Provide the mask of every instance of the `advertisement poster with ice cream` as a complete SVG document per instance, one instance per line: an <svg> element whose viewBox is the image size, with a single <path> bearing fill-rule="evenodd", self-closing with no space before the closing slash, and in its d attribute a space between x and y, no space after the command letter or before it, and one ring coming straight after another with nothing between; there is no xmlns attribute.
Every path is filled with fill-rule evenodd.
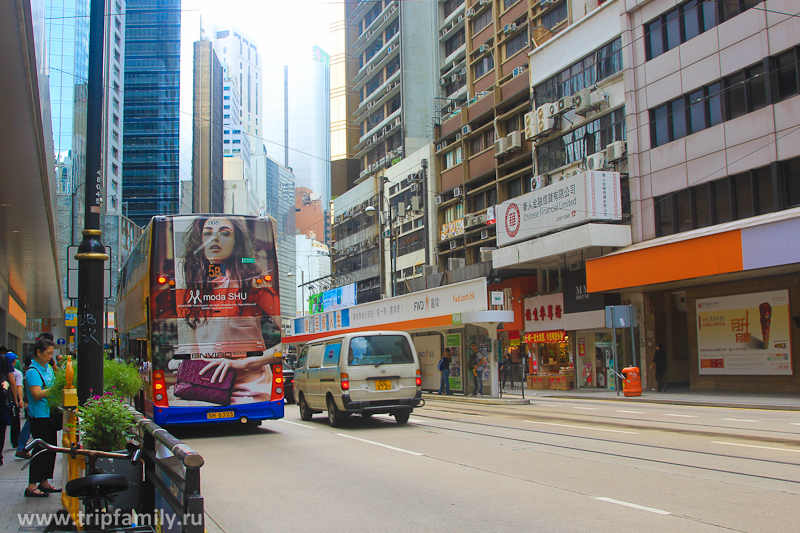
<svg viewBox="0 0 800 533"><path fill-rule="evenodd" d="M792 375L790 314L788 290L775 291L697 300L697 326L699 373L709 375Z"/></svg>

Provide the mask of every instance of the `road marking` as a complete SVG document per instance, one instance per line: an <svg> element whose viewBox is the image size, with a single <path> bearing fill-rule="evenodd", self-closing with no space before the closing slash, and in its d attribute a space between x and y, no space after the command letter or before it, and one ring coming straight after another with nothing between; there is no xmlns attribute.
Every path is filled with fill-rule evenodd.
<svg viewBox="0 0 800 533"><path fill-rule="evenodd" d="M800 450L772 447L753 445L734 443L725 442L717 441L712 441L712 443L726 445L744 447L764 449L800 453Z"/></svg>
<svg viewBox="0 0 800 533"><path fill-rule="evenodd" d="M800 423L790 423L790 425L800 425Z"/></svg>
<svg viewBox="0 0 800 533"><path fill-rule="evenodd" d="M597 428L582 426L571 425L554 423L543 422L528 420L524 420L529 423L546 425L564 427L581 429L599 431L628 434L639 434L636 432L631 432L627 431Z"/></svg>
<svg viewBox="0 0 800 533"><path fill-rule="evenodd" d="M664 416L681 417L692 418L696 418L699 416L693 415L673 414L664 414Z"/></svg>
<svg viewBox="0 0 800 533"><path fill-rule="evenodd" d="M306 428L311 429L317 429L317 428L303 424L298 423L290 421L283 419L280 420L283 422L289 424Z"/></svg>
<svg viewBox="0 0 800 533"><path fill-rule="evenodd" d="M749 419L744 419L728 418L724 418L721 420L729 421L748 422L759 422L759 420Z"/></svg>
<svg viewBox="0 0 800 533"><path fill-rule="evenodd" d="M574 406L572 407L576 409L587 410L599 410L599 408L584 407L580 407Z"/></svg>
<svg viewBox="0 0 800 533"><path fill-rule="evenodd" d="M640 414L645 414L645 412L634 411L626 410L616 410L615 412L621 413Z"/></svg>
<svg viewBox="0 0 800 533"><path fill-rule="evenodd" d="M551 404L537 403L533 405L540 406L553 407L557 407L557 405L555 404Z"/></svg>
<svg viewBox="0 0 800 533"><path fill-rule="evenodd" d="M649 512L662 515L671 515L670 512L640 505L604 497L596 497L595 499L597 500L615 504L624 506Z"/></svg>
<svg viewBox="0 0 800 533"><path fill-rule="evenodd" d="M416 456L424 456L424 454L407 450L376 442L368 440L355 437L341 433L337 433L336 435L366 443L405 453Z"/></svg>

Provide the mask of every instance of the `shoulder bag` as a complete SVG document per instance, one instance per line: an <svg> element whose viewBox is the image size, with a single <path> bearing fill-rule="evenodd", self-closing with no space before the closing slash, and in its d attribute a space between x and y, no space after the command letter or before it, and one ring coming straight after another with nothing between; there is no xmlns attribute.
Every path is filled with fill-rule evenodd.
<svg viewBox="0 0 800 533"><path fill-rule="evenodd" d="M50 408L49 420L50 422L50 429L55 432L59 431L63 429L63 418L60 407L54 406ZM43 389L47 385L44 377L39 370L34 368L34 369L42 377Z"/></svg>

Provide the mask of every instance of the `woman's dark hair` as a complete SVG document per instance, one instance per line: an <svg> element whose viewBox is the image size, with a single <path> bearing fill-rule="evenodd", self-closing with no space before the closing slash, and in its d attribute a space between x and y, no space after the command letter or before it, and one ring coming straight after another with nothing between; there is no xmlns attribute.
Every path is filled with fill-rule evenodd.
<svg viewBox="0 0 800 533"><path fill-rule="evenodd" d="M52 341L54 340L54 337L52 333L47 331L40 333L40 334L38 338L40 338Z"/></svg>
<svg viewBox="0 0 800 533"><path fill-rule="evenodd" d="M189 230L184 234L183 241L185 247L183 267L183 271L186 287L184 302L187 306L185 319L189 327L193 329L206 322L210 312L200 310L197 306L189 305L191 297L199 291L201 297L213 293L213 287L212 280L206 274L211 263L205 256L204 252L205 248L202 235L204 226L211 217L198 217L193 221ZM230 287L238 287L242 298L238 301L240 316L244 311L242 304L247 301L247 292L251 288L252 280L261 274L258 266L253 263L242 263L240 258L254 258L254 250L252 239L240 222L232 218L228 218L233 228L234 236L234 246L230 257L225 261L226 273L230 280Z"/></svg>
<svg viewBox="0 0 800 533"><path fill-rule="evenodd" d="M47 348L51 347L55 348L55 343L48 339L43 338L39 338L35 344L35 353L43 352L47 350Z"/></svg>
<svg viewBox="0 0 800 533"><path fill-rule="evenodd" d="M451 349L448 347L446 347L444 351L445 351L445 354L449 354L451 353Z"/></svg>

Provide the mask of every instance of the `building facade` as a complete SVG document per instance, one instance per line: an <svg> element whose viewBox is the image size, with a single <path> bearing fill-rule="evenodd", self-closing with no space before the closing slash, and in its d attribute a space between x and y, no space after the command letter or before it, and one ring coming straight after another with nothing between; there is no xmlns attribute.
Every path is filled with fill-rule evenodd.
<svg viewBox="0 0 800 533"><path fill-rule="evenodd" d="M319 195L308 188L296 186L295 191L295 207L296 229L297 233L308 236L310 239L318 241L325 235L329 220L326 213L329 209L325 210L321 199Z"/></svg>
<svg viewBox="0 0 800 533"><path fill-rule="evenodd" d="M181 0L128 0L126 10L125 63L124 83L125 91L123 129L124 143L122 173L123 200L127 205L127 216L140 226L145 226L154 215L179 213L180 207L179 148L179 113Z"/></svg>
<svg viewBox="0 0 800 533"><path fill-rule="evenodd" d="M695 390L797 392L800 388L798 346L800 331L796 310L800 297L798 248L792 245L800 216L800 103L798 55L800 25L782 2L669 2L655 0L622 6L622 19L631 193L633 246L587 262L588 290L630 294L641 300L643 327L639 327L646 364L652 359L657 341L664 344L668 354L666 379L672 384L688 385Z"/></svg>
<svg viewBox="0 0 800 533"><path fill-rule="evenodd" d="M196 41L194 45L193 135L192 174L193 189L192 193L194 213L222 213L224 209L223 164L223 74L222 67L209 41Z"/></svg>
<svg viewBox="0 0 800 533"><path fill-rule="evenodd" d="M105 182L105 196L104 209L106 214L117 215L123 213L125 208L122 204L122 174L123 150L122 125L124 121L124 111L125 89L124 80L126 23L125 18L126 0L106 0L106 21L104 37L104 62L105 66L104 87L104 110L103 159Z"/></svg>
<svg viewBox="0 0 800 533"><path fill-rule="evenodd" d="M303 234L296 234L296 248L297 266L296 270L300 270L300 273L295 273L294 278L296 289L296 296L297 306L296 315L301 316L310 313L309 299L315 293L318 286L324 286L324 282L317 285L310 283L316 280L328 280L331 273L330 249L323 243L313 238Z"/></svg>

